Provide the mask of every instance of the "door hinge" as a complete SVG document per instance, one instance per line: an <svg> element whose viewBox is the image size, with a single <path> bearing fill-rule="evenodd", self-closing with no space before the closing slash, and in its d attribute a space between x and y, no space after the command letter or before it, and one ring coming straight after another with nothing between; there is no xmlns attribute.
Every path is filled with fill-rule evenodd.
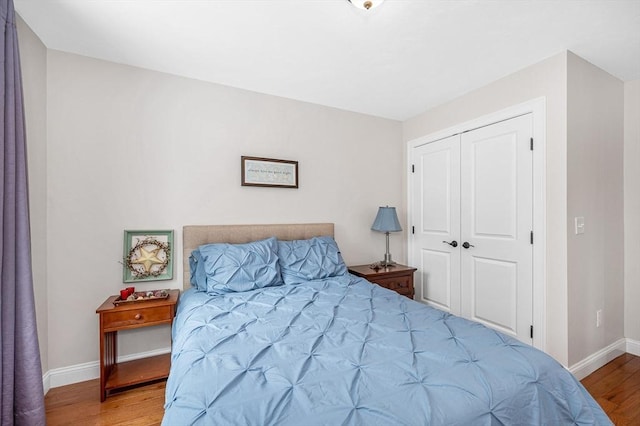
<svg viewBox="0 0 640 426"><path fill-rule="evenodd" d="M411 172L414 173L415 173L415 165L412 164L411 168Z"/></svg>
<svg viewBox="0 0 640 426"><path fill-rule="evenodd" d="M532 152L534 148L533 147L533 138L530 138L530 149Z"/></svg>
<svg viewBox="0 0 640 426"><path fill-rule="evenodd" d="M530 328L530 338L533 339L533 325L531 325Z"/></svg>
<svg viewBox="0 0 640 426"><path fill-rule="evenodd" d="M416 233L415 232L415 228L416 227L412 226L412 234Z"/></svg>
<svg viewBox="0 0 640 426"><path fill-rule="evenodd" d="M533 231L531 231L530 236L530 243L533 244L534 242L534 238Z"/></svg>

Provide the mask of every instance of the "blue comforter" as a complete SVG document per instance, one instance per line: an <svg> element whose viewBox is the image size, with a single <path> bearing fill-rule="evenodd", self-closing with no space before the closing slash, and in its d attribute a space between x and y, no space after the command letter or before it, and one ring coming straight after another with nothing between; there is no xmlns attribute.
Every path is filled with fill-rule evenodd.
<svg viewBox="0 0 640 426"><path fill-rule="evenodd" d="M336 278L215 296L189 290L182 295L174 324L171 372L167 383L164 425L428 425L561 425L612 424L602 410L576 379L557 362L542 352L483 326L423 305L351 275Z"/></svg>

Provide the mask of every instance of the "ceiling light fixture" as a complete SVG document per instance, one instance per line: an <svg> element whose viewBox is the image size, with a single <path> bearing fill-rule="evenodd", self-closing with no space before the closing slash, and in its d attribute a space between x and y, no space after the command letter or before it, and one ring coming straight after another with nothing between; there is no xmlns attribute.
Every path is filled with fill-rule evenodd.
<svg viewBox="0 0 640 426"><path fill-rule="evenodd" d="M360 9L362 9L367 10L372 9L380 5L385 0L348 0L351 4Z"/></svg>

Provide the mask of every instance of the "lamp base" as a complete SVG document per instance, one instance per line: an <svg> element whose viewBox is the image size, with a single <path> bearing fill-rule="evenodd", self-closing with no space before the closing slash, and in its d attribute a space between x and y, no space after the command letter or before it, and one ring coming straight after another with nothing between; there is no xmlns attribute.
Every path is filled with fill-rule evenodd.
<svg viewBox="0 0 640 426"><path fill-rule="evenodd" d="M396 265L396 262L392 260L391 255L389 252L385 253L385 257L384 260L380 261L379 263L381 267L392 267Z"/></svg>

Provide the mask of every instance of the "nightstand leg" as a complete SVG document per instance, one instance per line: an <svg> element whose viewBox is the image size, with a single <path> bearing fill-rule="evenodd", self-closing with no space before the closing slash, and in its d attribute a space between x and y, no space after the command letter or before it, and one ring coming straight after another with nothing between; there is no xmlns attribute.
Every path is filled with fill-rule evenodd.
<svg viewBox="0 0 640 426"><path fill-rule="evenodd" d="M101 332L100 347L100 396L101 402L105 402L107 394L106 387L107 381L111 373L116 361L117 347L116 349L117 342L116 335L117 337L117 332Z"/></svg>

